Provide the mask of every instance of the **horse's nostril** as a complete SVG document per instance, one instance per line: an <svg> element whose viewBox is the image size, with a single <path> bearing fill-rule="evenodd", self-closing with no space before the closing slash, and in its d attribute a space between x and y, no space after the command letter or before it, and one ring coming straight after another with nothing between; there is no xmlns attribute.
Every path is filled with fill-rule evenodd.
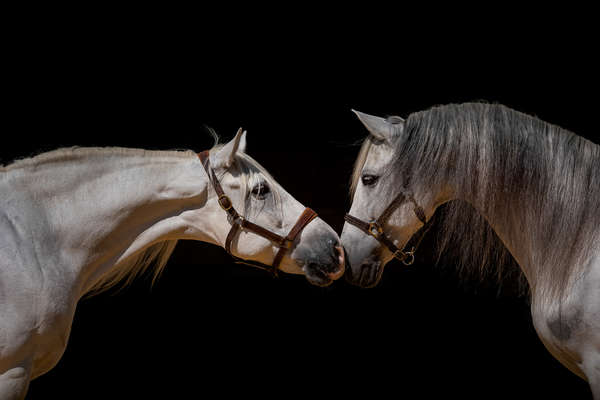
<svg viewBox="0 0 600 400"><path fill-rule="evenodd" d="M338 244L333 247L334 260L339 266L343 266L345 263L345 257L344 250L342 246Z"/></svg>

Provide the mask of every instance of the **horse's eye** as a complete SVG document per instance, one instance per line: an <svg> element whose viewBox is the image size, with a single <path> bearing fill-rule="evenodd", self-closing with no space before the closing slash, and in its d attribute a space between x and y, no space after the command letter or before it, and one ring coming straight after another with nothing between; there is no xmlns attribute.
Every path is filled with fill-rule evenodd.
<svg viewBox="0 0 600 400"><path fill-rule="evenodd" d="M254 186L251 192L253 196L257 199L261 200L265 199L268 194L270 193L270 189L268 185L264 182L260 182Z"/></svg>
<svg viewBox="0 0 600 400"><path fill-rule="evenodd" d="M361 179L363 184L366 186L370 186L375 184L377 181L379 177L374 175L364 174L366 175L362 175Z"/></svg>

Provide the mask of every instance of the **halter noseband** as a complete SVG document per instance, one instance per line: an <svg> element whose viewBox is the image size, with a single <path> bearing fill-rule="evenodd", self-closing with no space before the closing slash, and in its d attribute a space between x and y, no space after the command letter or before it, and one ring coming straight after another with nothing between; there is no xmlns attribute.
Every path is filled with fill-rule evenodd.
<svg viewBox="0 0 600 400"><path fill-rule="evenodd" d="M218 197L218 202L221 207L228 215L232 224L231 228L227 236L225 244L225 250L235 259L237 263L243 263L269 271L276 276L280 264L286 251L292 248L294 242L299 233L318 215L310 207L305 209L287 235L284 237L268 230L247 220L236 211L230 199L224 192L210 164L209 150L197 154ZM231 253L231 242L241 228L263 237L275 243L279 248L271 266L252 261L244 260L236 256Z"/></svg>
<svg viewBox="0 0 600 400"><path fill-rule="evenodd" d="M398 195L377 219L369 222L366 222L347 213L344 218L347 222L355 226L367 234L373 237L388 248L392 252L393 256L406 265L411 265L414 261L414 254L425 234L429 229L431 225L431 220L427 221L425 213L422 207L418 205L411 192L402 191ZM384 233L383 226L385 222L392 214L406 199L414 204L414 211L418 219L422 222L423 226L417 241L410 251L406 251L397 247L389 237Z"/></svg>

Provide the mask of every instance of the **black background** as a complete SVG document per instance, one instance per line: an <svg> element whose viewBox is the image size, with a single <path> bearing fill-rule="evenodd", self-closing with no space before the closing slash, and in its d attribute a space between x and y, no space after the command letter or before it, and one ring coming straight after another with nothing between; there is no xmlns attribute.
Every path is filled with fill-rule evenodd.
<svg viewBox="0 0 600 400"><path fill-rule="evenodd" d="M598 143L596 124L598 84L596 60L578 39L528 28L528 21L505 21L504 28L520 23L528 35L508 36L485 24L465 27L454 36L443 30L426 38L422 32L436 23L424 20L419 32L391 28L383 31L368 15L345 19L335 13L307 12L292 22L285 10L267 22L225 14L215 25L210 12L189 16L133 11L123 18L119 9L94 19L91 12L61 22L38 15L35 23L25 18L10 37L4 60L11 72L5 75L5 112L1 164L64 146L123 146L153 149L208 149L213 141L202 127L207 124L228 141L240 126L248 130L248 153L266 167L281 185L340 232L348 205L348 182L359 141L367 133L349 109L380 115L403 115L439 104L479 100L502 103L573 131ZM449 259L434 267L429 250L432 244L429 236L412 267L389 263L380 284L375 289L359 289L340 281L327 288L312 287L302 276L283 276L275 280L260 270L233 264L223 249L200 242L180 242L159 282L151 289L149 279L139 279L126 289L80 301L67 350L55 369L32 382L28 398L200 398L210 396L337 396L362 395L381 399L385 392L401 398L591 398L587 384L560 365L543 347L532 326L527 299L515 297L510 286L499 294L495 283L460 282ZM375 13L391 21L391 15Z"/></svg>

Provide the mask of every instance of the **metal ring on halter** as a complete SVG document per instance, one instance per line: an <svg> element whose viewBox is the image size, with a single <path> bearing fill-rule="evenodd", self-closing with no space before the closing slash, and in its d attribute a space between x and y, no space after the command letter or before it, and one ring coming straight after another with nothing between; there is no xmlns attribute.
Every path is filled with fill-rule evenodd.
<svg viewBox="0 0 600 400"><path fill-rule="evenodd" d="M414 255L415 251L415 247L412 247L411 251L406 252L402 251L400 252L402 253L404 257L400 260L404 265L408 266L413 264L415 260L415 256ZM396 256L396 254L393 255Z"/></svg>
<svg viewBox="0 0 600 400"><path fill-rule="evenodd" d="M373 221L369 222L368 230L371 236L375 237L376 238L383 234L383 228L379 225L377 221Z"/></svg>

